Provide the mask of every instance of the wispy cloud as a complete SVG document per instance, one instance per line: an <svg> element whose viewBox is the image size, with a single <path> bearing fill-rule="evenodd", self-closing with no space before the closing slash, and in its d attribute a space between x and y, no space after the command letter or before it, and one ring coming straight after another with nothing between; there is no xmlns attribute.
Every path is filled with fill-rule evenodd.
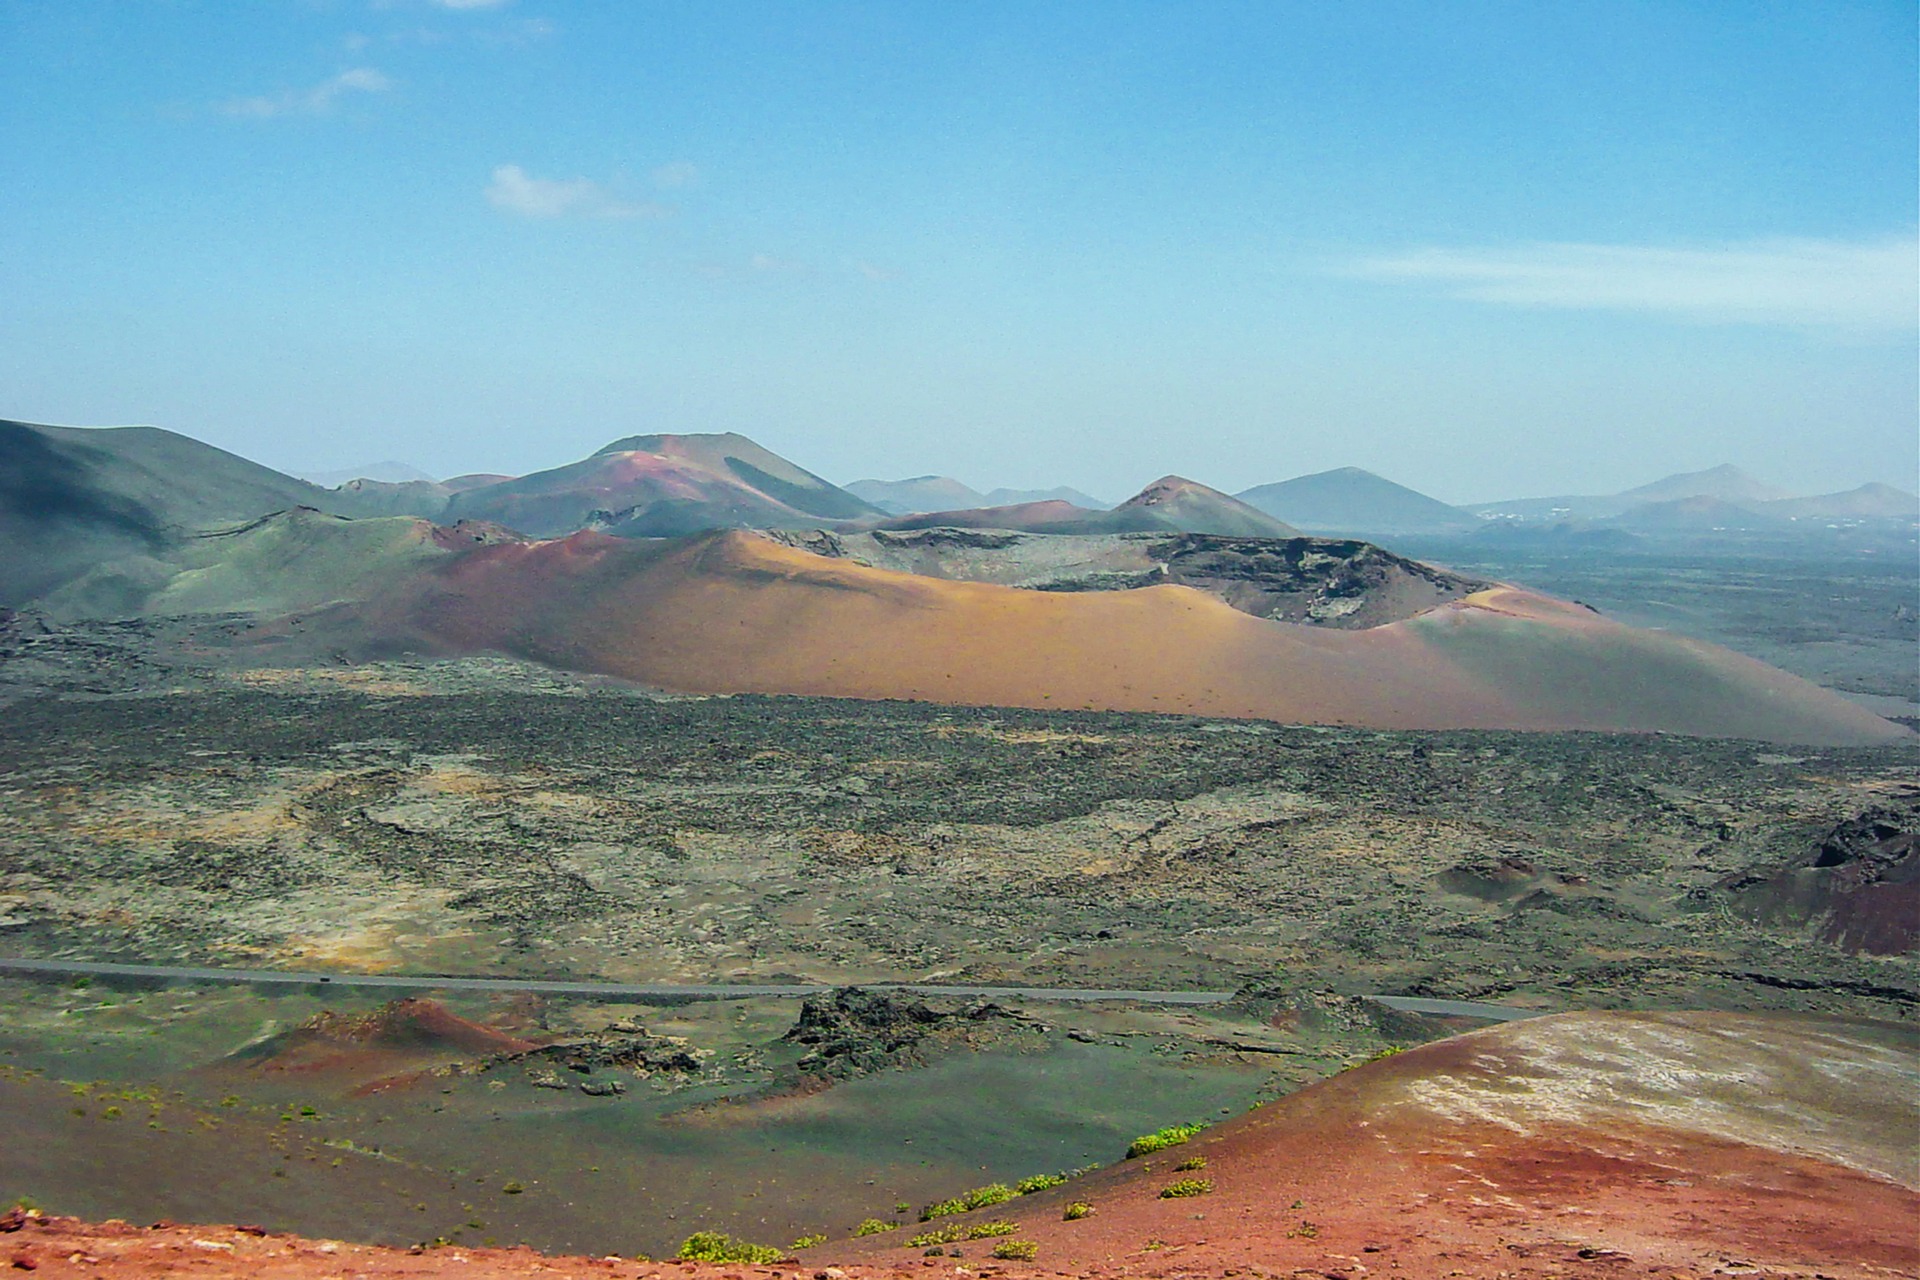
<svg viewBox="0 0 1920 1280"><path fill-rule="evenodd" d="M431 2L441 8L452 10L479 10L503 8L513 0L431 0Z"/></svg>
<svg viewBox="0 0 1920 1280"><path fill-rule="evenodd" d="M787 259L765 253L755 253L750 257L748 265L753 272L765 274L805 274L808 270L807 265L796 260Z"/></svg>
<svg viewBox="0 0 1920 1280"><path fill-rule="evenodd" d="M667 216L672 210L660 204L622 200L597 182L583 177L561 180L540 178L528 174L520 165L509 165L495 167L485 192L487 200L496 208L519 217L546 219L567 217L618 218Z"/></svg>
<svg viewBox="0 0 1920 1280"><path fill-rule="evenodd" d="M1349 267L1347 273L1394 283L1434 285L1459 298L1524 307L1636 311L1704 322L1869 328L1912 327L1920 316L1920 242L1909 236L1868 240L1770 239L1680 249L1552 242L1501 249L1428 248L1363 260Z"/></svg>
<svg viewBox="0 0 1920 1280"><path fill-rule="evenodd" d="M652 170L650 176L655 185L665 188L682 188L697 184L701 176L697 166L685 161L677 161L662 165Z"/></svg>
<svg viewBox="0 0 1920 1280"><path fill-rule="evenodd" d="M223 114L242 117L265 118L291 114L319 115L331 111L342 97L351 94L387 92L395 83L382 72L367 66L344 71L310 88L284 90L276 94L239 98L220 104L219 109Z"/></svg>

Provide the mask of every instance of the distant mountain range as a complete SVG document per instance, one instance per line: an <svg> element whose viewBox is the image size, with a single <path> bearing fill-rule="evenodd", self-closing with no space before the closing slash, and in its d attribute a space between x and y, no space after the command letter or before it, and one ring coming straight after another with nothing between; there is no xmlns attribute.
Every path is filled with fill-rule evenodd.
<svg viewBox="0 0 1920 1280"><path fill-rule="evenodd" d="M1731 464L1673 476L1612 495L1568 495L1474 504L1466 508L1482 519L1538 521L1617 521L1628 527L1726 527L1755 528L1802 519L1901 520L1920 518L1920 496L1877 482L1839 493L1799 497L1763 482Z"/></svg>
<svg viewBox="0 0 1920 1280"><path fill-rule="evenodd" d="M1136 532L1184 532L1225 536L1286 538L1299 536L1299 531L1221 492L1175 475L1158 480L1130 499L1109 510L1093 510L1055 499L992 507L918 513L882 521L872 527L889 530L915 530L945 527L993 529L1066 535L1085 535Z"/></svg>
<svg viewBox="0 0 1920 1280"><path fill-rule="evenodd" d="M1054 501L1064 502L1086 510L1103 510L1113 505L1068 487L1039 490L1000 488L982 493L951 477L928 475L897 481L859 480L845 486L847 491L891 515L910 515L933 512L981 509Z"/></svg>
<svg viewBox="0 0 1920 1280"><path fill-rule="evenodd" d="M1700 535L1719 533L1792 533L1795 522L1920 520L1920 496L1878 483L1835 494L1795 498L1728 464L1703 471L1677 474L1616 494L1519 499L1457 508L1358 468L1344 468L1250 489L1238 495L1245 502L1308 532L1377 538L1474 536L1512 540L1521 536L1537 541L1551 529L1551 543L1592 548L1634 546L1635 536ZM1613 537L1568 538L1569 533L1600 535L1613 531Z"/></svg>
<svg viewBox="0 0 1920 1280"><path fill-rule="evenodd" d="M349 655L501 653L690 692L768 692L1257 717L1391 727L1481 727L1657 730L1811 742L1875 742L1902 731L1828 692L1711 645L1624 627L1536 593L1455 577L1356 540L1308 539L1280 517L1194 481L1168 475L1107 512L1051 500L895 518L739 435L645 435L615 440L586 459L524 476L349 482L327 490L177 434L149 428L90 430L0 422L0 609L32 604L56 619L242 615L255 621L225 632L228 660L269 666L334 661ZM1421 496L1364 473L1330 473L1277 489L1289 500L1354 494L1406 522L1437 517ZM1675 519L1726 519L1725 498L1688 496L1633 505Z"/></svg>
<svg viewBox="0 0 1920 1280"><path fill-rule="evenodd" d="M1481 522L1466 512L1360 468L1346 467L1248 489L1237 496L1244 502L1301 529L1319 533L1386 535L1471 533Z"/></svg>
<svg viewBox="0 0 1920 1280"><path fill-rule="evenodd" d="M402 484L418 482L435 483L435 478L430 474L404 462L390 460L337 470L293 473L298 478L322 487L335 487L359 480L368 480L391 484Z"/></svg>

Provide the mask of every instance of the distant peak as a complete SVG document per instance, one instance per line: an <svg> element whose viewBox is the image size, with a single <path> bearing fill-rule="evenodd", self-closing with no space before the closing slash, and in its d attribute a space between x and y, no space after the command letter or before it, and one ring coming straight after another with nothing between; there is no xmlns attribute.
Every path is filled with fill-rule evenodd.
<svg viewBox="0 0 1920 1280"><path fill-rule="evenodd" d="M1130 502L1148 506L1171 496L1193 493L1212 493L1217 492L1209 487L1181 476L1169 474L1145 486Z"/></svg>
<svg viewBox="0 0 1920 1280"><path fill-rule="evenodd" d="M594 456L636 452L665 454L691 443L715 442L728 444L751 443L747 438L733 432L718 433L661 433L624 437L611 442L597 451Z"/></svg>

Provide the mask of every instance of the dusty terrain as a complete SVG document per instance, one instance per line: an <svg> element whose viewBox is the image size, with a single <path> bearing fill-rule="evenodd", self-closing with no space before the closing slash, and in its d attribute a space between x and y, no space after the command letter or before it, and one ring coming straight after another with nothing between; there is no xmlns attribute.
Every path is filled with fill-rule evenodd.
<svg viewBox="0 0 1920 1280"><path fill-rule="evenodd" d="M1344 1276L1397 1269L1419 1275L1539 1276L1564 1272L1610 1276L1741 1272L1859 1277L1913 1273L1920 1263L1920 1156L1911 1139L1920 1126L1920 1041L1911 1029L1832 1020L1717 1014L1569 1014L1474 1032L1349 1072L1186 1141L1061 1186L955 1219L1003 1218L1050 1263L1083 1273L1136 1274L1159 1263L1170 1273L1208 1274L1243 1267ZM920 1253L882 1233L854 1243L854 1257L906 1259ZM1091 1212L1069 1220L1063 1206L1078 1201Z"/></svg>
<svg viewBox="0 0 1920 1280"><path fill-rule="evenodd" d="M1920 1264L1920 1162L1912 1145L1920 1067L1914 1030L1880 1023L1772 1014L1570 1014L1492 1028L1378 1060L1161 1148L1018 1195L1004 1187L973 1212L884 1210L855 1237L770 1249L752 1274L821 1280L878 1275L1307 1276L1348 1280L1379 1274L1504 1278L1748 1275L1856 1280L1916 1274ZM551 1257L443 1241L402 1252L279 1235L262 1228L100 1225L14 1213L0 1222L0 1248L20 1268L99 1276L197 1275L744 1276L746 1267L661 1266L614 1257Z"/></svg>
<svg viewBox="0 0 1920 1280"><path fill-rule="evenodd" d="M391 1025L379 995L0 982L0 1117L25 1140L0 1161L0 1191L95 1217L243 1223L370 1241L528 1242L558 1252L662 1253L698 1226L777 1245L981 1184L1113 1161L1138 1132L1280 1096L1380 1051L1468 1026L1388 1024L1337 993L1374 991L1493 1000L1547 1010L1590 1007L1805 1010L1907 1023L1916 1004L1910 947L1886 955L1849 951L1824 916L1756 911L1753 886L1815 875L1843 898L1873 860L1817 865L1864 813L1915 825L1912 746L1788 751L1751 743L1587 734L1393 733L1204 719L752 697L666 698L494 660L231 672L216 665L97 665L136 633L56 630L19 641L21 686L0 730L0 939L8 954L416 973L490 973L645 981L931 981L1248 990L1232 1005L1192 1011L1034 1005L870 1059L866 1042L795 1038L796 1006L772 999L647 1008L467 997L456 1015L516 1042L588 1040L581 1074L563 1057L479 1069L475 1050L381 1041L342 1057L339 1029ZM196 632L188 626L156 654L186 663ZM695 1066L669 1070L677 1036Z"/></svg>

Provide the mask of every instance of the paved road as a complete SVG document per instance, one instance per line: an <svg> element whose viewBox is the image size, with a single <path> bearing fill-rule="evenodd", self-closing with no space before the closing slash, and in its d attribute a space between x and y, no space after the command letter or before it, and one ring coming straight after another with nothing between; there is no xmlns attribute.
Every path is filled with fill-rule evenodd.
<svg viewBox="0 0 1920 1280"><path fill-rule="evenodd" d="M515 992L613 999L714 999L752 997L801 998L830 991L831 986L799 984L630 984L505 978L378 975L0 958L0 974L102 977L286 987L321 985L349 988ZM1053 1001L1130 1001L1169 1005L1208 1005L1226 1002L1233 992L1027 987L869 982L860 985L927 996L1018 998ZM1390 996L1375 998L1393 1008L1413 1012L1463 1016L1502 1021L1534 1016L1534 1011L1493 1004Z"/></svg>

